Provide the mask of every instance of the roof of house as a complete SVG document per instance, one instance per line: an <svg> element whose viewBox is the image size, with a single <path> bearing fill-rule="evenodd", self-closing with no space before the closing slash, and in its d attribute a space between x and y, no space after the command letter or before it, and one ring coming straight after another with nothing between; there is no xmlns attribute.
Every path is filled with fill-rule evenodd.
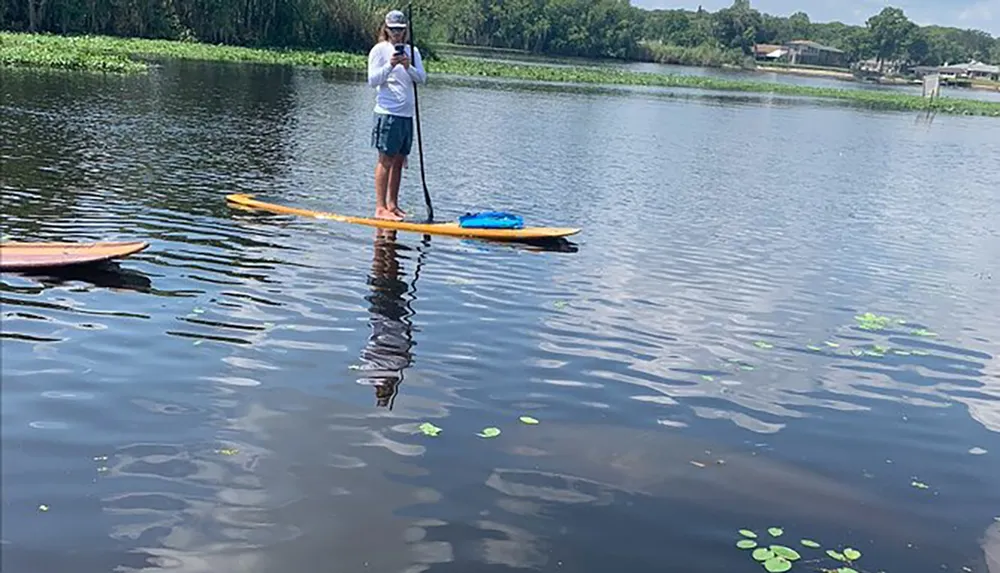
<svg viewBox="0 0 1000 573"><path fill-rule="evenodd" d="M987 64L973 60L972 62L942 66L938 69L941 71L966 72L976 72L992 74L1000 74L1000 66L996 66Z"/></svg>
<svg viewBox="0 0 1000 573"><path fill-rule="evenodd" d="M782 46L778 44L767 44L762 43L758 44L755 44L754 47L755 52L762 53L768 53L782 48Z"/></svg>
<svg viewBox="0 0 1000 573"><path fill-rule="evenodd" d="M979 62L977 62L969 65L969 71L982 72L996 74L1000 73L1000 66L995 65L991 65Z"/></svg>
<svg viewBox="0 0 1000 573"><path fill-rule="evenodd" d="M844 53L843 50L828 46L826 46L810 40L793 40L785 43L785 45L798 46L808 46L819 50L840 53Z"/></svg>

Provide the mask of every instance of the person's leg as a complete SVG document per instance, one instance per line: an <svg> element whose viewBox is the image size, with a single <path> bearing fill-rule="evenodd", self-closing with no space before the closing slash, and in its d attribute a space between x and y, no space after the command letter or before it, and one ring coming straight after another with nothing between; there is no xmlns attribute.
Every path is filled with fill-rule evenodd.
<svg viewBox="0 0 1000 573"><path fill-rule="evenodd" d="M391 210L400 217L406 217L406 212L399 207L398 198L403 166L412 147L413 127L412 118L395 118L398 130L399 142L398 155L394 156L390 174L386 205Z"/></svg>
<svg viewBox="0 0 1000 573"><path fill-rule="evenodd" d="M401 154L397 154L390 159L390 163L386 201L386 208L399 218L405 217L405 212L398 206L398 197L401 179L402 169L402 164L405 157Z"/></svg>
<svg viewBox="0 0 1000 573"><path fill-rule="evenodd" d="M398 136L394 131L398 131L398 127L394 130L393 117L383 114L375 114L372 135L372 144L378 151L378 157L375 169L375 180L376 202L375 217L381 219L400 220L402 217L393 211L389 198L389 189L391 185L392 171L398 151Z"/></svg>
<svg viewBox="0 0 1000 573"><path fill-rule="evenodd" d="M375 169L375 179L376 201L375 217L377 218L398 220L400 217L394 213L390 206L388 198L388 189L391 177L392 170L395 163L395 157L387 155L380 151L378 157Z"/></svg>

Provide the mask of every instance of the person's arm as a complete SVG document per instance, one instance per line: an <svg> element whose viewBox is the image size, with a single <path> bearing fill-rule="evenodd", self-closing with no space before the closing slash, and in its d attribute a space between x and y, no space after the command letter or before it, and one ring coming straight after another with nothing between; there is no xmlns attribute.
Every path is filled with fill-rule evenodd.
<svg viewBox="0 0 1000 573"><path fill-rule="evenodd" d="M385 52L380 44L376 44L369 53L368 64L368 76L367 80L370 87L376 87L386 82L393 67L390 61L385 58Z"/></svg>
<svg viewBox="0 0 1000 573"><path fill-rule="evenodd" d="M419 49L414 46L413 60L410 64L407 70L410 76L415 83L426 83L427 74L422 65L422 60L420 54Z"/></svg>

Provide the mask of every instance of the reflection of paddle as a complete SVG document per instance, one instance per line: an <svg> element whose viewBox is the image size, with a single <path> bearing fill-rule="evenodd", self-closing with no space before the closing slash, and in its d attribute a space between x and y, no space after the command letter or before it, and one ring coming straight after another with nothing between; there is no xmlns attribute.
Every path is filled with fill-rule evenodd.
<svg viewBox="0 0 1000 573"><path fill-rule="evenodd" d="M418 153L420 161L420 173L423 192L428 214L427 222L433 222L434 216L430 195L425 180L424 161L422 153L422 145L420 123L419 106L416 82L413 82L416 130ZM412 14L412 3L407 3L407 17L409 28L409 40L411 57L415 54L414 47L413 21Z"/></svg>

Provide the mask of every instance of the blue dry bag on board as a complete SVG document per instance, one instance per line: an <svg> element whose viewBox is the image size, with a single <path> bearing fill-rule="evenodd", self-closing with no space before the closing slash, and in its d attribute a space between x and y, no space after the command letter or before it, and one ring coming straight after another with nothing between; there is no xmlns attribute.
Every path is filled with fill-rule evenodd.
<svg viewBox="0 0 1000 573"><path fill-rule="evenodd" d="M459 217L459 225L463 228L496 229L519 229L523 228L523 218L514 214L497 211L484 211L486 212L470 213Z"/></svg>

